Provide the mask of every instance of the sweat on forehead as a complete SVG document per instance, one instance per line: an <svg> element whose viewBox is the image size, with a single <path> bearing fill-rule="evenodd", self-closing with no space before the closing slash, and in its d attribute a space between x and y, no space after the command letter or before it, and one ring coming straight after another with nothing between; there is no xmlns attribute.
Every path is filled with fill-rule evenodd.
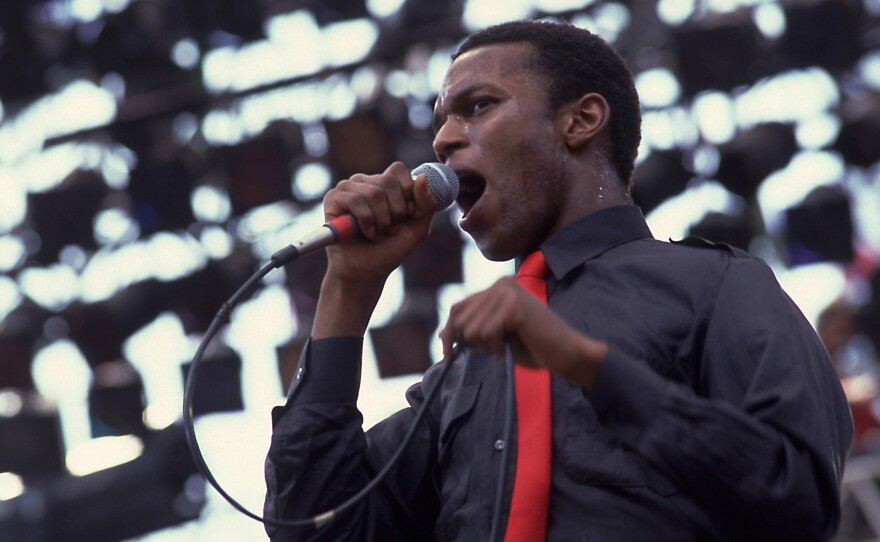
<svg viewBox="0 0 880 542"><path fill-rule="evenodd" d="M496 100L511 93L521 98L525 89L542 104L549 114L551 101L547 98L548 78L534 74L531 67L535 63L528 60L531 56L530 45L526 43L492 44L471 50L457 58L450 67L446 74L434 108L433 128L435 132L445 121L447 115L462 112L470 107L472 101L476 98Z"/></svg>
<svg viewBox="0 0 880 542"><path fill-rule="evenodd" d="M444 82L444 88L448 86L461 76L461 70L466 71L473 76L484 78L488 83L494 73L507 75L514 74L522 75L528 83L540 84L540 89L550 91L550 73L541 67L540 59L533 45L527 42L511 42L509 43L492 43L472 49L456 57L447 72ZM513 51L513 61L508 60L503 65L499 65L494 53L502 50Z"/></svg>

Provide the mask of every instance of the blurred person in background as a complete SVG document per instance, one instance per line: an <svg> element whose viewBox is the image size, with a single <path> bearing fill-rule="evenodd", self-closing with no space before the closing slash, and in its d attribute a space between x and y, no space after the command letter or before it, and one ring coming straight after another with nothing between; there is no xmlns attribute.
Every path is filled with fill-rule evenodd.
<svg viewBox="0 0 880 542"><path fill-rule="evenodd" d="M845 300L837 300L821 311L816 322L816 328L819 336L828 351L841 382L852 411L855 433L852 453L860 453L880 450L880 364L872 341L861 329L857 307Z"/></svg>

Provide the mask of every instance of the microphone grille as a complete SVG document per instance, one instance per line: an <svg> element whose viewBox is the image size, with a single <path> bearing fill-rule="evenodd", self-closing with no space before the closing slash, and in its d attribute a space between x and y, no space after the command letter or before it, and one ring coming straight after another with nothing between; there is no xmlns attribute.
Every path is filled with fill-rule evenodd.
<svg viewBox="0 0 880 542"><path fill-rule="evenodd" d="M444 164L440 163L432 163L431 162L421 164L411 172L413 179L420 174L424 173L427 179L428 187L436 201L438 210L442 210L450 206L455 200L459 191L459 180L456 173L450 168Z"/></svg>

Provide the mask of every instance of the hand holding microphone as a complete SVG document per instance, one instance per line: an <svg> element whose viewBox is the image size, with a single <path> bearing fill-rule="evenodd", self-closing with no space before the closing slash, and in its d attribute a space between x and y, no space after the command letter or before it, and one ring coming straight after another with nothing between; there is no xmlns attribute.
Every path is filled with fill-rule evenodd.
<svg viewBox="0 0 880 542"><path fill-rule="evenodd" d="M425 182L435 204L435 212L443 210L453 203L458 194L459 184L457 176L451 168L440 163L424 163L410 172L410 177L414 183L420 175L425 175ZM373 216L379 219L386 218L383 211L384 196L388 197L389 208L388 223L392 233L396 226L410 218L416 210L412 202L406 202L405 214L400 212L404 209L393 206L398 195L398 186L393 181L388 185L391 190L383 194L381 186L364 183L368 186L376 186L367 196L366 202L370 204L370 198L375 197L374 201L377 205L370 205L372 211L378 212ZM366 231L361 227L353 213L349 212L345 215L334 218L328 222L327 227L336 231L341 243L360 235L368 239L373 240L384 231L385 222L368 222L372 228ZM396 182L400 180L404 198L408 197L409 188L417 189L414 184L411 188L409 182L395 177ZM357 182L360 176L354 176L349 182ZM386 173L397 167L393 164ZM374 176L381 179L382 176Z"/></svg>
<svg viewBox="0 0 880 542"><path fill-rule="evenodd" d="M324 203L327 224L272 256L277 268L299 257L335 244L361 238L374 242L396 234L403 228L411 228L419 242L427 234L432 213L445 209L455 201L459 187L458 178L452 169L440 163L425 163L408 173L402 163L396 162L380 175L365 175L359 174L341 182L325 196Z"/></svg>
<svg viewBox="0 0 880 542"><path fill-rule="evenodd" d="M341 182L324 197L325 225L317 234L321 241L310 243L308 247L328 247L328 268L323 280L311 332L312 339L337 336L363 336L388 276L429 232L434 212L451 204L458 193L458 179L452 170L439 164L421 166L411 173L402 163L396 162L379 175L357 175ZM333 246L345 236L357 237L345 224L352 224L352 217L357 224L360 235L368 242L356 241Z"/></svg>

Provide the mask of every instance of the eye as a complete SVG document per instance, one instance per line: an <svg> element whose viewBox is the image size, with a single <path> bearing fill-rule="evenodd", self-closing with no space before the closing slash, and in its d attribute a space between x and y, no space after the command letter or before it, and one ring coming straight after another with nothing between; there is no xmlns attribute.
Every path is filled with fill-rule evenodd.
<svg viewBox="0 0 880 542"><path fill-rule="evenodd" d="M494 101L488 98L477 98L472 101L471 108L474 113L477 113L486 108L492 105Z"/></svg>

